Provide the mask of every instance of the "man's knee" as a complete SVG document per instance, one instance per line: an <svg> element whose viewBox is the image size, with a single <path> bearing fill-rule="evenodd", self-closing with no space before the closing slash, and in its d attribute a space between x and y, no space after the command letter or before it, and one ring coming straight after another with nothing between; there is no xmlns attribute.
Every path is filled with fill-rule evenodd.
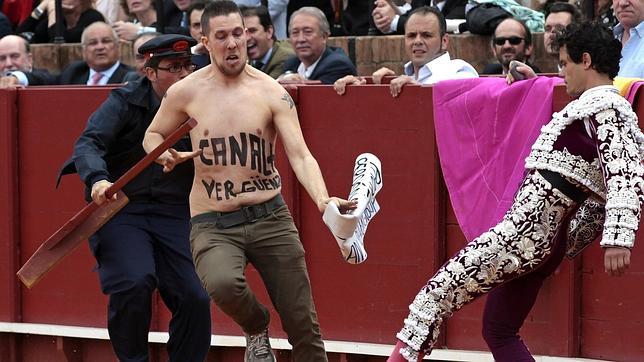
<svg viewBox="0 0 644 362"><path fill-rule="evenodd" d="M518 335L517 335L515 330L506 326L501 323L496 322L492 320L484 313L483 317L482 326L482 335L487 344L491 348L500 347L519 339Z"/></svg>
<svg viewBox="0 0 644 362"><path fill-rule="evenodd" d="M229 276L224 273L211 273L204 279L204 286L207 293L217 305L237 302L240 296L242 296L247 287L245 281L237 277Z"/></svg>
<svg viewBox="0 0 644 362"><path fill-rule="evenodd" d="M157 284L157 280L155 276L151 274L130 274L132 275L127 275L118 279L114 278L110 278L102 281L103 289L103 293L110 295L118 295L122 297L133 298L145 298L150 297Z"/></svg>
<svg viewBox="0 0 644 362"><path fill-rule="evenodd" d="M210 306L210 298L208 294L204 288L200 286L192 288L186 292L184 299L184 303L198 310L209 310Z"/></svg>

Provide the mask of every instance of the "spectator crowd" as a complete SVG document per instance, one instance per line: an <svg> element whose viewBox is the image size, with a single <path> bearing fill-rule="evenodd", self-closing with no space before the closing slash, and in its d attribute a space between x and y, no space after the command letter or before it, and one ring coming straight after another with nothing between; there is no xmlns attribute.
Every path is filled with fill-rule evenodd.
<svg viewBox="0 0 644 362"><path fill-rule="evenodd" d="M476 68L460 59L450 59L447 49L449 34L467 32L491 36L491 48L496 60L477 70L482 74L508 74L511 61L518 61L528 65L536 73L541 72L534 62L537 47L533 42L532 33L543 32L543 48L556 67L558 51L552 47L555 34L571 23L578 23L590 17L610 27L623 46L619 76L644 78L644 52L642 44L644 9L643 0L600 0L594 2L590 12L586 4L556 0L496 0L490 1L430 0L356 0L340 1L306 0L276 1L236 0L241 9L248 36L249 64L283 82L315 81L330 84L342 79L335 87L343 93L346 85L366 83L365 78L358 77L355 61L342 48L328 45L328 38L336 36L351 36L404 34L405 48L409 63L401 65L405 72L393 83L401 86L408 83L431 84L439 80L460 77L459 72L478 76ZM142 75L144 60L136 51L146 41L161 34L180 34L190 36L199 42L192 49L194 64L199 68L211 63L208 53L201 43L201 15L208 0L62 0L60 6L62 15L56 15L56 0L13 1L0 0L0 86L71 84L104 85L133 80ZM32 64L39 64L30 51L32 43L81 43L83 60L68 65L58 74L51 75L44 69L34 69ZM408 21L418 8L436 8L423 25L412 31L406 28ZM375 83L396 75L390 68L383 68L370 75ZM120 53L123 41L132 45L133 61L124 63Z"/></svg>

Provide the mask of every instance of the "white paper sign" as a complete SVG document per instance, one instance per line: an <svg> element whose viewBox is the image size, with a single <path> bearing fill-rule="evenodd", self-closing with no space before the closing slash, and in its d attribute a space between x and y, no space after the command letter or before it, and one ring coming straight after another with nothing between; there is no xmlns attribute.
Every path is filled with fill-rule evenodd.
<svg viewBox="0 0 644 362"><path fill-rule="evenodd" d="M323 220L330 229L338 244L345 261L352 264L359 264L366 260L367 254L364 245L364 239L368 224L380 209L375 197L382 187L382 174L380 161L375 155L368 153L357 156L354 168L353 181L348 199L357 201L357 208L346 214L341 214L334 202L328 205L323 215Z"/></svg>

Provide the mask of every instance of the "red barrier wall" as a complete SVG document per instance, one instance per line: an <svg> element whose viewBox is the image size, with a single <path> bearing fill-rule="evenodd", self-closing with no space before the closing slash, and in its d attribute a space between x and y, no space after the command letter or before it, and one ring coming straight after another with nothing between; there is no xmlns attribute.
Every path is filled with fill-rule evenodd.
<svg viewBox="0 0 644 362"><path fill-rule="evenodd" d="M19 265L18 220L18 211L17 145L16 92L0 91L0 196L0 246L0 288L3 296L0 300L0 321L18 322L20 318L20 287L15 275ZM20 356L15 336L6 339L5 343L0 343L0 359L7 358L16 359Z"/></svg>
<svg viewBox="0 0 644 362"><path fill-rule="evenodd" d="M351 172L356 155L365 152L375 153L382 161L384 186L377 198L382 209L370 226L366 246L370 258L362 265L350 265L344 262L316 207L296 181L283 152L278 151L277 165L283 178L284 194L300 228L324 339L392 344L412 298L441 263L465 243L450 206L441 178L434 136L431 87L407 86L400 98L391 98L386 86L368 85L350 88L341 98L329 86L309 85L290 89L296 102L305 139L321 167L331 194L346 197L351 183ZM0 126L0 189L6 197L0 201L0 288L8 291L7 298L0 298L0 321L105 327L106 298L101 294L96 276L92 271L94 262L85 243L31 290L19 287L14 274L43 241L83 206L81 183L76 176L67 176L58 190L54 188L56 175L60 166L71 153L74 141L82 130L89 115L105 98L109 88L45 88L31 87L16 91L0 91L0 110L3 120ZM557 274L544 285L537 304L526 322L522 334L533 352L544 355L577 356L628 361L644 360L644 348L640 342L644 337L644 312L637 304L644 294L637 286L644 284L644 248L636 247L633 254L631 271L623 278L610 278L603 271L602 252L597 245L573 262L565 262ZM448 322L439 345L453 349L487 350L480 335L482 299L456 313ZM33 347L56 345L59 352L83 344L73 339L32 336L17 343L0 335L0 360L44 361L50 349ZM213 307L213 333L220 335L241 335L239 327ZM153 330L166 331L169 314L157 297ZM103 357L111 352L98 340L83 348L84 360L93 360L90 350ZM269 304L256 272L250 269L248 278L262 301ZM272 311L271 334L276 337L285 337L276 314ZM562 87L556 90L554 108L559 109L569 101ZM213 360L228 360L222 355L238 352L219 349L209 357ZM644 97L639 97L640 120L644 109ZM159 348L154 352L162 361L164 352Z"/></svg>

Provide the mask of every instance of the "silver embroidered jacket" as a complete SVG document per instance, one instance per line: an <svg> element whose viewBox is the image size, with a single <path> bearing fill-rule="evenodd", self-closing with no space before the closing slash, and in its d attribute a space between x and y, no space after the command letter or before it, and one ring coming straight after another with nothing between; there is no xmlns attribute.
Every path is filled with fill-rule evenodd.
<svg viewBox="0 0 644 362"><path fill-rule="evenodd" d="M570 222L569 235L569 254L576 254L585 246L596 238L603 222L602 246L618 246L631 248L634 244L635 234L639 224L641 203L644 199L644 169L642 162L644 151L644 136L638 126L637 117L628 102L618 94L615 88L610 86L599 86L586 91L578 99L571 102L561 111L553 114L553 119L541 129L541 133L533 146L525 164L527 169L543 169L556 172L583 185L595 194L585 202ZM567 150L554 150L553 145L563 130L575 121L585 122L590 125L598 150L597 157L591 163L579 156L570 154Z"/></svg>

